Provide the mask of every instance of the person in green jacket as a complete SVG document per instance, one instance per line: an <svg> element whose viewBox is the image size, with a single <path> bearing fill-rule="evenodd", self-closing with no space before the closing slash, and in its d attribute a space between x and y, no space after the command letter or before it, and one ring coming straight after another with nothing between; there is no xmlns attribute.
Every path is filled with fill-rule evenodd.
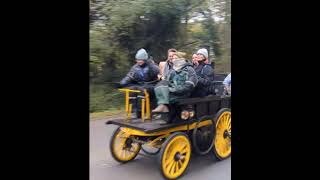
<svg viewBox="0 0 320 180"><path fill-rule="evenodd" d="M168 76L157 84L154 90L157 101L158 106L151 113L164 113L169 112L168 104L174 103L176 99L190 97L191 93L198 83L198 79L195 71L190 63L184 58L185 54L186 53L178 52L173 56L173 69Z"/></svg>

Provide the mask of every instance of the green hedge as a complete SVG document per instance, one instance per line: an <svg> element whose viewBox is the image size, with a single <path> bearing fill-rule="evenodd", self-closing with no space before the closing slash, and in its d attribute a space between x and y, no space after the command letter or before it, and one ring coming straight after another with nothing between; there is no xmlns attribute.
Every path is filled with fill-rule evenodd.
<svg viewBox="0 0 320 180"><path fill-rule="evenodd" d="M106 85L95 84L91 84L90 87L90 113L95 112L99 112L112 109L118 109L123 108L124 104L124 94L115 89Z"/></svg>

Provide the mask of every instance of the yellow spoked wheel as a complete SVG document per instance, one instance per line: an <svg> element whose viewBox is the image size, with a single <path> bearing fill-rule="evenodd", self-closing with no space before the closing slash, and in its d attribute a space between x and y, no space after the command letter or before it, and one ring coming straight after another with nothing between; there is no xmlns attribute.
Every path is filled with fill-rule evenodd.
<svg viewBox="0 0 320 180"><path fill-rule="evenodd" d="M111 138L110 145L110 151L112 156L115 160L119 162L124 163L128 162L134 159L138 154L141 148L141 146L140 144L135 142L131 139L129 135L122 131L121 132L121 128L119 126L114 132Z"/></svg>
<svg viewBox="0 0 320 180"><path fill-rule="evenodd" d="M215 121L216 123L216 134L214 144L214 148L216 157L220 160L222 160L228 158L231 154L231 110L227 108L223 108L217 113Z"/></svg>
<svg viewBox="0 0 320 180"><path fill-rule="evenodd" d="M161 171L163 176L167 179L176 179L182 175L185 171L189 163L190 158L191 154L191 145L188 136L184 133L180 132L176 132L176 133L171 134L166 140L163 145L160 152L159 161Z"/></svg>

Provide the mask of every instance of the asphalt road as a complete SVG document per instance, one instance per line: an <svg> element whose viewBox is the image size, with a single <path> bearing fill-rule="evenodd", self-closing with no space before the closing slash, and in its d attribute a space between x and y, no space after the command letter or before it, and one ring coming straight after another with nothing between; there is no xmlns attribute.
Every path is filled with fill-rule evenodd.
<svg viewBox="0 0 320 180"><path fill-rule="evenodd" d="M90 180L154 180L159 180L163 179L162 177L155 157L146 157L138 155L134 161L124 164L120 164L113 159L109 150L109 141L112 133L117 126L111 125L107 125L104 123L108 120L97 120L90 122ZM218 161L208 155L206 156L199 156L193 155L190 160L188 169L180 179L183 180L192 180L196 179L207 180L231 180L231 157L223 161Z"/></svg>

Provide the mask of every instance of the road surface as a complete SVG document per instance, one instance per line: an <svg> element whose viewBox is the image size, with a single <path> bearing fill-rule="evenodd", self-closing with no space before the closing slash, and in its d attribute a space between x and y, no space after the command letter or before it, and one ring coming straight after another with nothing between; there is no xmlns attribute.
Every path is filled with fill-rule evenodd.
<svg viewBox="0 0 320 180"><path fill-rule="evenodd" d="M106 120L102 120L90 121L90 180L163 180L158 165L155 158L146 157L139 155L131 162L124 164L120 164L113 159L109 150L109 141L112 133L116 127L115 125L105 125ZM223 161L218 161L209 156L199 156L193 155L190 160L188 169L180 179L183 180L192 180L196 179L207 180L231 180L231 157Z"/></svg>

